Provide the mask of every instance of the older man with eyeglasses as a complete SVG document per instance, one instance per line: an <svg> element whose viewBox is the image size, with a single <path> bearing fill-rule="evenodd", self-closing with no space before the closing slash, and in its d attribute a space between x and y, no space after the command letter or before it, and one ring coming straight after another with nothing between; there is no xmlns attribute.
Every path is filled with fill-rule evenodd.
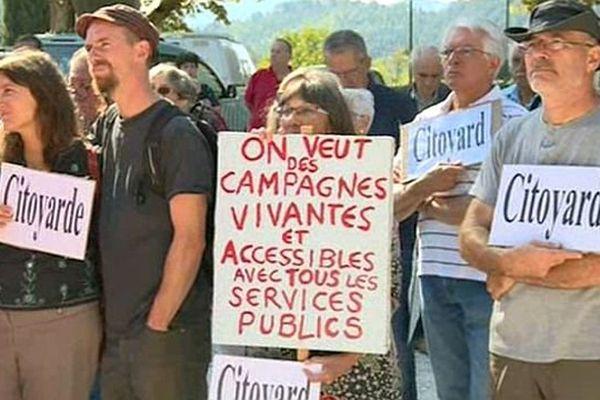
<svg viewBox="0 0 600 400"><path fill-rule="evenodd" d="M546 400L561 399L594 400L600 398L600 255L563 250L535 243L511 248L500 248L487 245L498 193L499 174L504 164L532 164L600 166L600 134L600 98L594 88L594 75L600 64L600 29L596 13L589 7L578 2L562 0L542 3L532 11L528 28L509 28L505 32L508 37L519 43L524 51L528 77L532 88L542 96L542 108L507 126L497 133L491 156L484 164L471 193L475 197L470 206L461 229L461 251L466 259L490 276L489 288L496 301L492 317L490 346L493 381L493 399L498 400Z"/></svg>
<svg viewBox="0 0 600 400"><path fill-rule="evenodd" d="M489 395L488 338L492 301L486 290L486 275L470 266L459 254L458 241L458 227L462 221L471 198L468 191L478 172L478 166L466 167L455 164L438 165L425 175L409 183L395 187L395 217L402 220L418 210L418 273L421 285L422 317L439 400L485 400ZM524 115L527 111L518 104L504 98L494 80L502 64L504 52L504 39L498 28L486 21L455 24L449 28L442 43L441 53L445 80L452 91L446 100L421 112L415 120L439 117L461 109L496 100L501 100L503 121Z"/></svg>
<svg viewBox="0 0 600 400"><path fill-rule="evenodd" d="M353 30L338 30L327 37L323 46L323 52L327 68L339 78L344 88L366 89L373 93L375 113L367 135L389 136L394 138L398 144L399 127L401 123L408 123L414 118L410 111L410 103L407 96L379 83L375 82L370 72L371 60L363 37Z"/></svg>

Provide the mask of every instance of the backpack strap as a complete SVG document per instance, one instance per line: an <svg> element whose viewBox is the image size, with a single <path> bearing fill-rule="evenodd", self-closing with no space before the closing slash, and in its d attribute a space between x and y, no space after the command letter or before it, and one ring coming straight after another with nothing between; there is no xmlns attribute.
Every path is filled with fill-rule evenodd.
<svg viewBox="0 0 600 400"><path fill-rule="evenodd" d="M145 202L145 188L148 187L159 196L164 197L165 195L164 179L161 175L161 136L164 129L170 120L179 115L185 116L186 114L173 105L169 103L160 109L150 124L150 129L145 139L144 160L144 164L145 172L137 192L138 202Z"/></svg>
<svg viewBox="0 0 600 400"><path fill-rule="evenodd" d="M93 179L98 185L100 181L100 169L98 159L98 153L94 147L90 146L86 148L87 157L87 161L89 174Z"/></svg>

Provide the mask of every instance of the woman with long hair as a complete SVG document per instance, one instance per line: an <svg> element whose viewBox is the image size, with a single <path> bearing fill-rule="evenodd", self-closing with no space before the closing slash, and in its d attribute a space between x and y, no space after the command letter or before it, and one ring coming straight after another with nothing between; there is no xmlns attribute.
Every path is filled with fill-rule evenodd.
<svg viewBox="0 0 600 400"><path fill-rule="evenodd" d="M295 70L283 80L279 88L276 100L272 106L267 117L266 135L299 133L351 135L358 131L353 124L352 114L342 92L338 79L331 73L314 69ZM371 399L400 400L401 396L401 376L394 350L385 355L363 355L352 353L311 352L307 364L322 364L320 372L306 372L310 380L323 382L321 394L323 400L348 400ZM293 359L296 352L288 349L273 349L251 348L247 350L248 355ZM397 306L398 293L397 276L399 269L396 261L396 257L392 257L393 282L392 287L392 308Z"/></svg>
<svg viewBox="0 0 600 400"><path fill-rule="evenodd" d="M101 321L98 303L100 295L96 271L95 237L90 235L85 259L81 261L0 243L0 400L39 400L46 399L79 400L88 398L95 375L101 338ZM0 117L3 129L1 160L36 170L84 177L89 176L88 154L80 135L75 108L64 80L58 68L46 53L35 51L22 51L8 56L0 61ZM4 204L0 204L0 230L13 222L14 210Z"/></svg>

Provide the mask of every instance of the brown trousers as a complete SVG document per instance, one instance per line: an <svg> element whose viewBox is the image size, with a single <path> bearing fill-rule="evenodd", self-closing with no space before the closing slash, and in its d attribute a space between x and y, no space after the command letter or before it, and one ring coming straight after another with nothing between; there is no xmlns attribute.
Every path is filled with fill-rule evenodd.
<svg viewBox="0 0 600 400"><path fill-rule="evenodd" d="M491 367L493 400L600 400L600 360L562 360L551 363L536 363L524 362L491 354Z"/></svg>
<svg viewBox="0 0 600 400"><path fill-rule="evenodd" d="M14 311L0 310L0 400L88 400L97 368L102 331L98 302L64 308L35 311Z"/></svg>

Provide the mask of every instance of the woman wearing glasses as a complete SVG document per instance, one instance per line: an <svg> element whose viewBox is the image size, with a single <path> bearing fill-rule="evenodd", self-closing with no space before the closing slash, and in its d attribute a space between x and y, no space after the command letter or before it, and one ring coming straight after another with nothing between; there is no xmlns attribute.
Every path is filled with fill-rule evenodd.
<svg viewBox="0 0 600 400"><path fill-rule="evenodd" d="M183 71L173 66L166 64L159 64L150 69L150 78L153 89L161 96L169 100L184 112L189 112L194 104L197 94L197 88L192 78Z"/></svg>
<svg viewBox="0 0 600 400"><path fill-rule="evenodd" d="M228 130L227 124L219 112L210 106L206 105L202 100L197 102L198 90L198 85L186 72L174 66L165 63L154 66L150 71L150 78L153 89L161 96L171 102L183 111L192 115L197 120L203 120L209 123L216 132L224 131Z"/></svg>
<svg viewBox="0 0 600 400"><path fill-rule="evenodd" d="M278 91L276 103L271 107L267 120L266 135L279 134L292 134L304 132L315 134L353 134L356 130L353 124L352 114L344 98L338 79L332 73L316 70L297 70L286 77L282 82ZM319 364L323 366L320 373L306 372L310 380L323 382L321 400L343 400L376 399L396 400L401 398L401 379L396 359L392 351L386 355L363 355L351 353L315 353L311 352L307 364ZM288 349L273 349L251 348L247 350L248 355L259 357L295 359L296 352ZM395 276L392 299L397 299L397 284L398 280ZM397 266L393 265L393 270L396 275Z"/></svg>

